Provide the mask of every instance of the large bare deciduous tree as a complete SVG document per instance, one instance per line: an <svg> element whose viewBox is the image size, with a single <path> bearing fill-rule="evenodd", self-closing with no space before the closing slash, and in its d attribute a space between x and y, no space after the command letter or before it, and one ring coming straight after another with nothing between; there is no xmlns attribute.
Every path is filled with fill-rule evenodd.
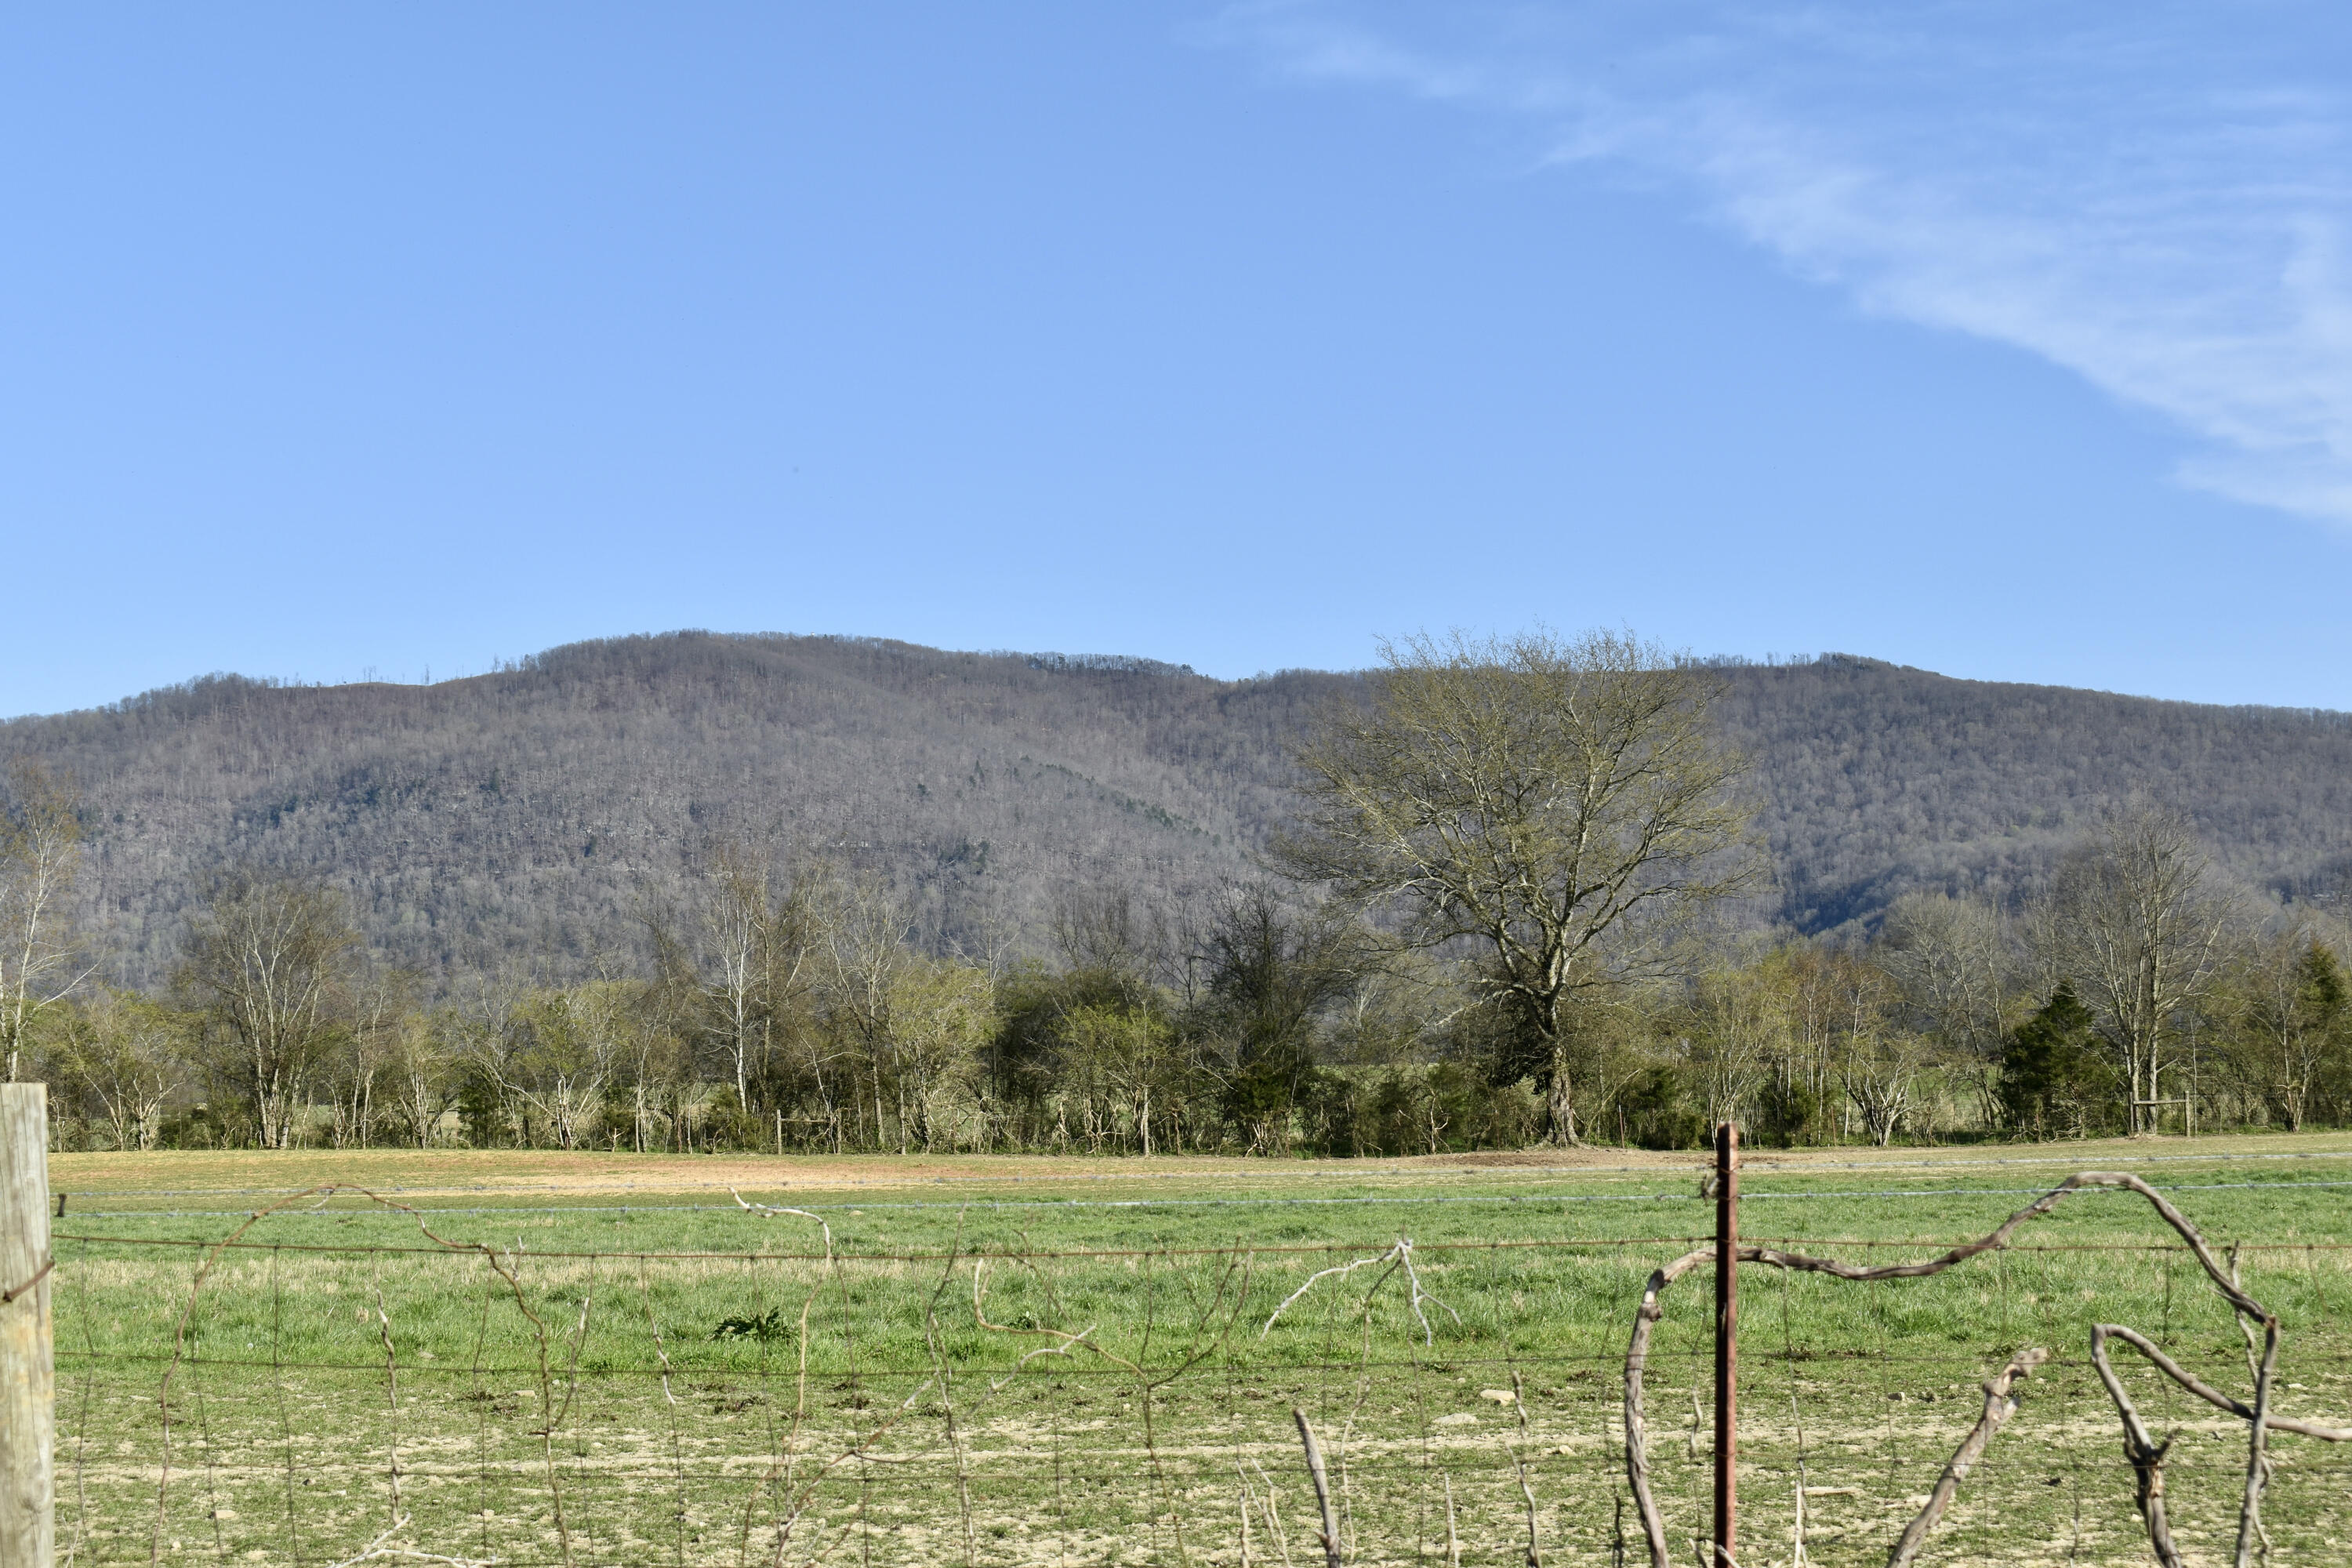
<svg viewBox="0 0 2352 1568"><path fill-rule="evenodd" d="M27 1034L39 1014L69 994L89 972L75 967L76 942L73 901L80 852L78 795L35 759L18 757L9 765L7 809L0 815L0 1048L5 1048L6 1081L16 1082L25 1066Z"/></svg>
<svg viewBox="0 0 2352 1568"><path fill-rule="evenodd" d="M2352 994L2336 951L2315 923L2299 923L2275 932L2247 953L2222 994L2221 1012L2230 1027L2229 1058L2265 1103L2271 1116L2291 1131L2302 1131L2331 1077L2340 1078L2347 1057L2352 1055Z"/></svg>
<svg viewBox="0 0 2352 1568"><path fill-rule="evenodd" d="M877 1147L892 1130L902 1154L919 1138L927 1152L956 1130L945 1102L974 1085L994 1024L990 982L984 972L925 957L909 947L910 923L905 905L877 879L833 878L811 894L818 902L813 928L824 943L814 955L814 1000L847 1060L861 1120L867 1104L873 1109Z"/></svg>
<svg viewBox="0 0 2352 1568"><path fill-rule="evenodd" d="M796 1026L818 973L818 890L828 882L822 868L806 868L778 894L775 868L767 855L744 842L722 841L713 846L693 928L692 984L699 997L705 1035L723 1055L731 1069L740 1109L753 1109L753 1084L783 1036Z"/></svg>
<svg viewBox="0 0 2352 1568"><path fill-rule="evenodd" d="M1973 1082L1979 1115L1989 1126L2000 1119L2000 1067L2011 1021L2004 1014L2014 968L2000 910L1985 899L1915 891L1898 898L1889 909L1871 957L1901 987L1906 1021L1914 1032L1937 1040L1947 1059Z"/></svg>
<svg viewBox="0 0 2352 1568"><path fill-rule="evenodd" d="M2187 822L2169 811L2142 803L2109 814L2090 839L2060 867L2042 913L2042 946L2090 1007L2124 1077L2127 1130L2136 1134L2155 1128L2162 1075L2172 1066L2176 1037L2185 1015L2210 991L2241 929L2241 911L2214 884L2209 863Z"/></svg>
<svg viewBox="0 0 2352 1568"><path fill-rule="evenodd" d="M405 1139L418 1148L430 1147L437 1136L444 1118L455 1101L459 1055L451 1039L451 1031L433 1018L420 1013L408 1013L398 1018L386 1043L390 1088L388 1098Z"/></svg>
<svg viewBox="0 0 2352 1568"><path fill-rule="evenodd" d="M97 1101L100 1121L114 1149L143 1152L155 1148L166 1104L182 1085L184 1047L176 1019L166 1009L133 994L100 988L68 1022L58 1056L68 1079Z"/></svg>
<svg viewBox="0 0 2352 1568"><path fill-rule="evenodd" d="M1229 884L1211 896L1192 944L1189 966L1197 975L1199 995L1192 1015L1224 1079L1226 1110L1242 1126L1254 1152L1271 1152L1288 1145L1292 1112L1312 1076L1319 1022L1365 971L1360 931L1332 910L1298 908L1276 885L1255 881Z"/></svg>
<svg viewBox="0 0 2352 1568"><path fill-rule="evenodd" d="M311 1075L342 1023L358 940L341 895L315 881L245 868L225 877L186 929L176 982L227 1037L229 1075L253 1111L262 1147L290 1148Z"/></svg>
<svg viewBox="0 0 2352 1568"><path fill-rule="evenodd" d="M1937 1035L1952 1052L1979 1061L1998 1060L2007 1026L2002 1009L2011 968L1999 908L1985 900L1917 891L1896 899L1889 908L1872 957L1902 987L1906 1006L1919 1029Z"/></svg>
<svg viewBox="0 0 2352 1568"><path fill-rule="evenodd" d="M1386 667L1373 673L1367 706L1335 708L1299 752L1303 795L1300 826L1276 847L1286 869L1394 918L1406 944L1460 955L1476 992L1507 1017L1516 1061L1547 1083L1551 1138L1577 1139L1570 1017L1573 999L1638 967L1675 917L1742 887L1754 873L1746 808L1731 795L1744 762L1717 736L1708 711L1722 685L1715 673L1623 633L1595 631L1568 640L1540 632L1487 640L1423 636L1381 647Z"/></svg>

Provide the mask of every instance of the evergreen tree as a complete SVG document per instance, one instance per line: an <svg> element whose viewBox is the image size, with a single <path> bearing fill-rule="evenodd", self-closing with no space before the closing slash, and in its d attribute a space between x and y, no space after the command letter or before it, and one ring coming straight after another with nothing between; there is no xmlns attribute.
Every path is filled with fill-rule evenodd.
<svg viewBox="0 0 2352 1568"><path fill-rule="evenodd" d="M2352 1106L2352 990L2332 948L2314 939L2297 962L2295 1007L2316 1048L2310 1096L2311 1113L2322 1120L2342 1121Z"/></svg>
<svg viewBox="0 0 2352 1568"><path fill-rule="evenodd" d="M2115 1068L2095 1031L2095 1018L2068 983L2061 983L2047 1004L2011 1035L2003 1051L2000 1096L2005 1117L2012 1128L2042 1138L2064 1133L2081 1137L2112 1115L2116 1088Z"/></svg>

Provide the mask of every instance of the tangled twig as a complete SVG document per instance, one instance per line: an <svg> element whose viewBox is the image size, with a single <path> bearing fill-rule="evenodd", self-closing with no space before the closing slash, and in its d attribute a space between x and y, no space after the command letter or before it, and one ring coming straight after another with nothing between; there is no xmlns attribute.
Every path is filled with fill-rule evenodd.
<svg viewBox="0 0 2352 1568"><path fill-rule="evenodd" d="M833 1251L833 1238L828 1223L818 1214L800 1208L756 1204L744 1199L737 1190L730 1186L730 1193L741 1208L768 1217L795 1216L812 1220L819 1225L824 1234L827 1263L831 1262Z"/></svg>
<svg viewBox="0 0 2352 1568"><path fill-rule="evenodd" d="M797 1325L795 1404L789 1436L746 1506L740 1537L740 1548L747 1556L752 1520L759 1498L779 1484L789 1491L796 1478L807 1408L809 1342L808 1321L817 1297L828 1279L837 1279L838 1271L830 1226L820 1214L798 1208L751 1203L730 1186L729 1191L741 1208L766 1217L793 1216L813 1221L820 1226L825 1247L821 1274L804 1297ZM810 1494L804 1493L778 1523L773 1562L781 1568L791 1535ZM667 1374L668 1363L665 1354L662 1361Z"/></svg>
<svg viewBox="0 0 2352 1568"><path fill-rule="evenodd" d="M2193 1224L2148 1184L2131 1173L2088 1172L2074 1174L1985 1236L1923 1261L1865 1267L1754 1246L1738 1247L1737 1260L1858 1281L1930 1277L1983 1253L2004 1249L2021 1225L2049 1213L2074 1192L2116 1188L2140 1194L2183 1240L2233 1312L2247 1341L2255 1399L2249 1406L2193 1379L2137 1334L2109 1324L2093 1330L2093 1355L2125 1421L2126 1455L2139 1474L2142 1510L2160 1558L2168 1564L2178 1563L2161 1516L2161 1467L2165 1450L2147 1432L2105 1362L2105 1341L2115 1336L2140 1350L2185 1389L2250 1422L2250 1447L2235 1561L2238 1568L2249 1568L2261 1532L2260 1499L2271 1468L2265 1452L2267 1430L2293 1431L2330 1441L2352 1439L2352 1433L2269 1414L2279 1342L2278 1320L2241 1288L2234 1265L2226 1268ZM1653 1271L1638 1306L1625 1361L1624 1400L1627 1473L1648 1542L1653 1568L1669 1568L1665 1529L1651 1489L1643 1405L1643 1381L1653 1328L1664 1314L1659 1298L1676 1279L1717 1256L1710 1245L1686 1254ZM2005 1409L1989 1425L1981 1420L1948 1467L1947 1479L1954 1487L2008 1415ZM2013 1405L2012 1385L2029 1371L2021 1357L1988 1386L1988 1418L1999 1405ZM1913 1526L1922 1541L1942 1510L1934 1500ZM1899 1542L1890 1566L1910 1561ZM1907 1529L1904 1540L1915 1554L1918 1546Z"/></svg>
<svg viewBox="0 0 2352 1568"><path fill-rule="evenodd" d="M987 1319L984 1311L986 1259L976 1258L973 1267L973 1310L976 1325L986 1331L1046 1337L1056 1342L1026 1353L1017 1360L1013 1373L992 1383L991 1393L1000 1391L1033 1360L1043 1355L1066 1355L1081 1348L1140 1377L1144 1374L1139 1365L1091 1342L1097 1324L1074 1332L1048 1327L1035 1327L993 1323Z"/></svg>
<svg viewBox="0 0 2352 1568"><path fill-rule="evenodd" d="M1433 1331L1421 1306L1425 1300L1449 1314L1458 1325L1462 1322L1458 1313L1423 1287L1412 1261L1412 1241L1402 1237L1386 1253L1316 1271L1276 1308L1260 1331L1264 1339L1285 1310L1303 1297L1321 1279L1335 1276L1344 1277L1360 1268L1386 1263L1392 1267L1376 1281L1366 1298L1367 1301L1391 1275L1402 1270L1409 1284L1409 1307L1423 1330L1425 1344L1433 1344Z"/></svg>
<svg viewBox="0 0 2352 1568"><path fill-rule="evenodd" d="M357 1564L394 1560L442 1564L449 1568L490 1568L501 1560L495 1557L478 1559L440 1554L392 1544L392 1539L410 1523L409 1516L402 1515L356 1555L338 1561L331 1568L356 1568Z"/></svg>
<svg viewBox="0 0 2352 1568"><path fill-rule="evenodd" d="M207 1248L194 1273L189 1294L175 1326L173 1351L158 1389L162 1452L157 1481L156 1517L151 1546L151 1568L160 1568L172 1471L171 1391L188 1352L188 1334L199 1300L220 1258L258 1223L310 1197L320 1200L313 1207L321 1209L336 1195L346 1193L415 1219L423 1237L447 1252L479 1255L506 1285L518 1309L531 1325L536 1344L542 1425L533 1435L539 1436L562 1563L568 1568L573 1560L572 1545L552 1450L552 1436L557 1422L553 1402L546 1322L530 1308L511 1254L505 1259L488 1243L455 1241L436 1234L425 1222L425 1212L362 1187L330 1184L298 1191L250 1214L243 1223Z"/></svg>

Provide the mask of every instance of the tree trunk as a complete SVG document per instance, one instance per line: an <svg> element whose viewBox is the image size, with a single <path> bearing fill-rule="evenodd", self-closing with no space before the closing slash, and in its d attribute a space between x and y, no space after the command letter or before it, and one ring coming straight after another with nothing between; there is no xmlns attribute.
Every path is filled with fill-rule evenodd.
<svg viewBox="0 0 2352 1568"><path fill-rule="evenodd" d="M1551 1050L1550 1079L1548 1104L1548 1142L1562 1146L1581 1146L1581 1141L1576 1131L1572 1080L1565 1044L1555 1041Z"/></svg>

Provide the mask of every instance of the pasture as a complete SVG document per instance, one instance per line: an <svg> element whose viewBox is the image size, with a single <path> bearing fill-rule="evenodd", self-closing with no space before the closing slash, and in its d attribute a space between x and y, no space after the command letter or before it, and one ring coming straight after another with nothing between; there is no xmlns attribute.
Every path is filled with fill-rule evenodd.
<svg viewBox="0 0 2352 1568"><path fill-rule="evenodd" d="M1645 1561L1623 1479L1622 1365L1633 1314L1651 1269L1712 1237L1697 1156L1601 1151L1370 1162L652 1158L472 1152L54 1156L51 1184L69 1196L56 1250L60 1561L336 1563L357 1558L541 1563L1318 1563L1315 1507L1290 1412L1305 1409L1329 1456L1349 1563L1524 1563L1532 1531L1545 1564ZM2243 1395L2251 1382L2231 1314L2146 1202L2126 1193L2080 1193L1994 1253L1931 1279L1857 1284L1750 1265L1742 1270L1742 1562L1789 1564L1816 1564L1879 1563L1982 1406L1979 1384L2022 1346L2053 1352L1928 1545L1925 1563L2148 1563L2116 1417L2085 1354L2094 1321L2135 1326L2208 1381ZM1743 1238L1874 1264L1976 1237L2076 1169L2131 1170L2162 1188L2218 1246L2242 1241L2244 1286L2282 1317L2281 1415L2352 1421L2352 1136L1749 1154ZM1712 1370L1706 1271L1667 1294L1645 1403L1659 1500L1683 1549L1706 1528ZM2244 1426L2122 1358L2124 1378L2157 1435L2177 1430L2167 1497L2190 1562L2226 1562L2245 1464ZM2352 1451L2280 1435L2267 1510L2273 1564L2352 1558Z"/></svg>

